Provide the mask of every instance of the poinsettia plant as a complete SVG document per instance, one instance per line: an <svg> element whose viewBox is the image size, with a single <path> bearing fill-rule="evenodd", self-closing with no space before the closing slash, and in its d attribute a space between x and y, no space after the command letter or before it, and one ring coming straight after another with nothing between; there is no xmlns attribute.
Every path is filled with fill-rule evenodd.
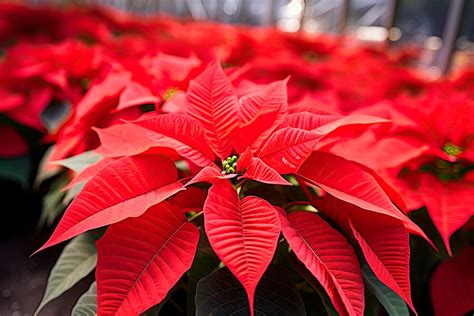
<svg viewBox="0 0 474 316"><path fill-rule="evenodd" d="M66 211L51 237L40 250L74 238L71 244L81 239L84 244L86 232L108 227L97 243L97 259L96 272L97 310L98 315L129 315L142 313L164 301L181 281L189 286L189 295L193 295L192 276L184 277L193 264L197 266L202 258L197 251L208 242L210 246L208 253L217 255L216 269L219 262L229 270L245 290L248 302L245 308L252 315L263 308L258 296L260 280L270 266L288 261L289 256L296 256L293 266L314 286L318 282L331 301L326 305L343 315L363 315L365 306L363 274L396 298L405 303L414 311L410 293L408 233L424 236L423 231L405 215L406 208L400 196L370 169L321 149L320 145L375 124L386 124L388 120L366 115L340 116L319 112L303 111L288 113L286 79L263 86L257 85L241 98L218 63L213 63L190 83L183 106L184 112L173 114L147 113L137 120L125 121L97 131L101 145L95 151L101 159L78 173L70 186L83 186ZM51 284L52 272L44 303L56 297ZM198 292L212 290L212 286L199 285L197 296L220 294ZM96 257L82 273L81 278L93 270ZM230 303L231 297L215 306L215 312ZM70 286L76 281L69 278Z"/></svg>
<svg viewBox="0 0 474 316"><path fill-rule="evenodd" d="M390 314L407 315L416 309L420 314L462 314L474 309L470 294L472 256L473 136L473 70L465 69L459 74L433 81L410 65L413 51L388 49L385 45L365 47L347 38L227 25L201 21L184 21L162 16L139 17L103 8L54 8L1 3L0 16L0 177L19 180L28 189L37 158L51 145L41 164L34 190L45 198L39 225L53 226L67 205L71 203L46 247L72 239L66 246L51 273L38 313L48 315L48 303L95 271L96 280L78 302L72 314L139 313L152 306L150 314L249 314L251 306L255 313L304 315L325 310L330 314L380 314L383 307ZM422 231L407 216L421 226L437 247L432 247ZM224 69L212 61L219 59ZM425 238L409 237L409 232Z"/></svg>

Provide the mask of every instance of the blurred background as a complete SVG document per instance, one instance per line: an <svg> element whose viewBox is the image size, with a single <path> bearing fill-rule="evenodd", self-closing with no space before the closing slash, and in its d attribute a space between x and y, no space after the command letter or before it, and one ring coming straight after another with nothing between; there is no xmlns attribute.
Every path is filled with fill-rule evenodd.
<svg viewBox="0 0 474 316"><path fill-rule="evenodd" d="M353 35L361 41L388 41L392 44L397 45L410 43L425 50L419 64L427 67L436 75L446 72L450 66L458 67L473 62L474 42L474 0L295 0L115 0L31 0L32 4L43 4L64 5L68 4L89 5L97 4L110 6L129 12L146 15L161 13L198 20L209 20L227 23L261 26L275 26L285 31L294 32L345 34ZM454 64L450 65L450 60L454 60Z"/></svg>
<svg viewBox="0 0 474 316"><path fill-rule="evenodd" d="M311 34L326 33L352 37L362 42L384 42L394 46L409 45L421 51L417 64L427 74L435 78L474 63L474 0L279 0L99 0L95 1L77 0L48 1L32 0L27 4L39 6L44 5L62 6L77 5L82 6L105 5L129 12L144 15L166 14L186 19L217 21L232 24L244 24L263 27L274 26L286 32L303 32ZM15 316L30 315L40 301L49 271L61 249L56 247L29 260L29 256L52 231L45 229L38 231L37 226L42 205L41 200L48 188L34 187L36 171L46 148L41 148L30 153L28 157L12 159L0 159L0 190L2 218L0 222L0 303L0 316L11 315ZM45 310L44 315L55 315L71 308L78 293L84 292L85 287L78 286L71 291L62 299L54 302Z"/></svg>

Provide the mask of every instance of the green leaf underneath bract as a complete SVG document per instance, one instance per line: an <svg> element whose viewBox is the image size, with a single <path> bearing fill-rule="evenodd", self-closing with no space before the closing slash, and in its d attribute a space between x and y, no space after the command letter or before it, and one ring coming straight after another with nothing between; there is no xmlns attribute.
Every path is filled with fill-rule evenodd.
<svg viewBox="0 0 474 316"><path fill-rule="evenodd" d="M59 165L67 168L72 170L77 173L81 172L87 167L99 161L102 157L101 155L92 151L88 151L66 159L50 162L55 165Z"/></svg>
<svg viewBox="0 0 474 316"><path fill-rule="evenodd" d="M214 271L219 265L220 261L217 257L213 252L202 229L200 229L200 239L195 257L191 268L188 272L188 284L187 307L187 314L191 316L195 314L195 300L196 288L199 280L205 277Z"/></svg>
<svg viewBox="0 0 474 316"><path fill-rule="evenodd" d="M224 268L217 271L199 281L196 294L196 315L243 315L248 314L250 310L249 305L244 288L228 269ZM280 267L276 267L270 266L262 278L257 287L255 295L255 315L292 315L297 316L306 314L305 308L299 292L295 285L289 277L289 273Z"/></svg>
<svg viewBox="0 0 474 316"><path fill-rule="evenodd" d="M88 233L79 236L73 239L64 249L52 270L48 279L46 290L42 300L36 311L36 314L47 304L74 286L78 282L90 273L95 268L97 259L97 252L94 243L95 240L92 234Z"/></svg>
<svg viewBox="0 0 474 316"><path fill-rule="evenodd" d="M97 297L96 282L94 282L86 292L81 296L72 310L71 315L76 316L97 316Z"/></svg>
<svg viewBox="0 0 474 316"><path fill-rule="evenodd" d="M376 277L367 264L362 265L362 271L365 282L367 286L376 297L386 310L390 316L409 316L410 314L408 308L406 304L396 293L386 286L379 280Z"/></svg>

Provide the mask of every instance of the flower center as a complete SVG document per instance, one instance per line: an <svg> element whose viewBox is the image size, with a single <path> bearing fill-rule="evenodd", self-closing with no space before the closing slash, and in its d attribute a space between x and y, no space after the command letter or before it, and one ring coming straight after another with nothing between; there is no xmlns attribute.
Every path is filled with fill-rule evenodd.
<svg viewBox="0 0 474 316"><path fill-rule="evenodd" d="M229 156L229 157L222 161L222 173L225 174L231 174L235 173L237 168L236 163L238 159L239 158L235 155L231 156Z"/></svg>
<svg viewBox="0 0 474 316"><path fill-rule="evenodd" d="M454 144L450 142L447 142L443 147L443 151L449 155L455 157L461 154L463 151L461 147Z"/></svg>
<svg viewBox="0 0 474 316"><path fill-rule="evenodd" d="M178 90L178 88L174 87L172 87L170 88L165 91L163 99L166 100L170 99Z"/></svg>

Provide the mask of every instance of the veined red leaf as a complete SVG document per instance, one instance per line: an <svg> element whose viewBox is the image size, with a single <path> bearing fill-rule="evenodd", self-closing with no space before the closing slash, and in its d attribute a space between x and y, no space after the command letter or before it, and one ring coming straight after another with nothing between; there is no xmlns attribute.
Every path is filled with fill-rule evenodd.
<svg viewBox="0 0 474 316"><path fill-rule="evenodd" d="M410 257L409 238L408 234L402 222L391 217L367 211L329 195L314 200L314 206L323 214L328 217L347 233L353 235L357 241L368 264L379 281L380 281L392 290L399 296L415 311L411 299L409 272L409 261Z"/></svg>
<svg viewBox="0 0 474 316"><path fill-rule="evenodd" d="M186 185L187 186L200 182L214 183L222 179L228 179L232 178L236 176L235 174L222 174L221 170L215 165L211 165L204 168L199 171Z"/></svg>
<svg viewBox="0 0 474 316"><path fill-rule="evenodd" d="M199 76L194 80L190 82L186 100L188 113L202 124L211 147L218 156L222 159L228 158L232 150L232 135L238 124L238 101L234 89L232 85L219 64L216 62L210 66Z"/></svg>
<svg viewBox="0 0 474 316"><path fill-rule="evenodd" d="M144 152L156 145L157 146L155 142L147 137L144 137L144 129L138 126L128 123L122 124L115 124L109 127L101 129L97 128L94 128L100 140L101 146L96 150L100 153L108 157L119 157L136 155Z"/></svg>
<svg viewBox="0 0 474 316"><path fill-rule="evenodd" d="M281 113L286 113L287 109L287 99L286 86L288 79L276 81L262 87L255 92L245 95L239 99L239 120L241 125L245 125L253 121L259 115L270 112Z"/></svg>
<svg viewBox="0 0 474 316"><path fill-rule="evenodd" d="M179 206L184 212L197 211L202 210L207 194L207 190L195 187L187 187L186 190L182 191L171 197L167 200L170 204Z"/></svg>
<svg viewBox="0 0 474 316"><path fill-rule="evenodd" d="M183 115L175 114L162 114L149 118L133 122L133 123L146 129L143 135L154 141L161 146L167 146L176 150L181 155L201 167L209 165L214 159L215 155L207 143L205 133L197 121Z"/></svg>
<svg viewBox="0 0 474 316"><path fill-rule="evenodd" d="M104 81L91 87L81 101L76 107L76 120L82 120L86 121L102 113L104 106L110 107L108 100L119 97L118 96L129 82L131 76L129 72L118 72L116 73L112 73L107 76ZM98 106L98 104L103 104L103 106Z"/></svg>
<svg viewBox="0 0 474 316"><path fill-rule="evenodd" d="M163 115L159 115L143 120L122 124L113 125L104 129L96 129L101 142L100 152L111 157L130 156L142 153L154 147L163 147L172 149L184 158L188 159L199 166L208 166L214 159L214 154L207 144L207 141L201 128L198 122L190 118L181 115L173 114L167 114Z"/></svg>
<svg viewBox="0 0 474 316"><path fill-rule="evenodd" d="M329 136L334 136L334 132L344 132L353 130L356 126L365 125L370 125L384 123L389 123L390 121L386 119L381 118L367 115L359 114L355 114L353 115L346 116L334 121L316 128L314 132L320 135Z"/></svg>
<svg viewBox="0 0 474 316"><path fill-rule="evenodd" d="M239 177L239 179L243 178L244 179L249 179L257 181L268 184L281 185L293 185L281 176L278 172L267 165L260 159L253 157L250 164L243 175Z"/></svg>
<svg viewBox="0 0 474 316"><path fill-rule="evenodd" d="M66 240L86 231L103 226L116 223L126 218L140 216L151 206L160 202L172 195L184 189L180 182L174 182L177 178L177 171L173 162L164 156L139 156L137 157L125 157L110 163L102 169L98 171L92 179L88 181L82 190L69 206L50 239L38 251Z"/></svg>
<svg viewBox="0 0 474 316"><path fill-rule="evenodd" d="M276 113L272 112L268 112L260 115L256 117L256 119L246 125L239 127L238 132L235 133L233 137L233 146L237 152L241 152L248 147L253 152L257 152L261 145L263 141L265 141L271 133L276 127L274 123L275 123L275 119Z"/></svg>
<svg viewBox="0 0 474 316"><path fill-rule="evenodd" d="M223 180L214 184L209 191L204 207L205 230L212 248L223 262L242 284L247 292L252 316L254 309L254 296L257 285L272 259L277 245L280 232L280 225L277 212L269 203L262 199L250 195L239 201L237 193L228 180Z"/></svg>
<svg viewBox="0 0 474 316"><path fill-rule="evenodd" d="M404 223L405 227L410 231L426 238L427 238L423 231L395 206L390 200L382 188L375 179L356 164L345 159L329 153L316 151L305 162L298 171L298 174L302 176L311 183L321 188L329 194L339 199L369 211L390 216L399 220Z"/></svg>
<svg viewBox="0 0 474 316"><path fill-rule="evenodd" d="M334 115L322 114L318 114L306 111L301 111L303 112L295 113L291 114L287 116L286 124L290 127L307 130L307 131L314 130L320 127L328 124L339 119L341 117Z"/></svg>
<svg viewBox="0 0 474 316"><path fill-rule="evenodd" d="M245 96L239 99L239 132L234 137L234 146L239 153L249 146L254 152L258 149L264 140L266 140L275 128L282 123L286 116L288 111L286 87L287 80L281 80L269 84L255 92Z"/></svg>
<svg viewBox="0 0 474 316"><path fill-rule="evenodd" d="M251 150L248 146L245 151L242 152L238 158L236 165L237 167L237 173L239 173L243 171L249 167L252 161L253 157L253 155Z"/></svg>
<svg viewBox="0 0 474 316"><path fill-rule="evenodd" d="M159 102L162 100L158 97L153 95L149 89L145 87L134 81L130 81L120 96L118 105L116 110L123 110L135 106L146 104L154 104Z"/></svg>
<svg viewBox="0 0 474 316"><path fill-rule="evenodd" d="M452 234L463 226L474 214L472 207L474 204L474 184L467 182L455 181L443 182L431 175L427 174L423 174L421 178L419 191L426 206L431 219L441 236L444 244L449 255L452 256L452 252L449 241Z"/></svg>
<svg viewBox="0 0 474 316"><path fill-rule="evenodd" d="M121 315L125 316L141 314L164 299L168 292L191 266L195 255L199 239L199 231L193 224L189 223L181 210L166 202L164 202L150 208L146 213L139 217L128 219L110 226L103 237L97 242L98 258L96 274L97 288L98 315Z"/></svg>
<svg viewBox="0 0 474 316"><path fill-rule="evenodd" d="M428 145L419 141L414 140L409 137L398 135L389 136L385 135L381 138L379 134L375 131L370 130L365 132L361 135L355 138L349 138L342 141L332 142L329 144L331 152L350 160L359 162L376 170L383 170L389 168L398 168L411 160L421 156L431 148ZM328 152L327 146L323 149ZM366 154L370 151L370 155Z"/></svg>
<svg viewBox="0 0 474 316"><path fill-rule="evenodd" d="M264 145L258 156L261 160L281 174L296 172L313 150L321 136L310 131L286 127L288 128L282 128L272 135Z"/></svg>
<svg viewBox="0 0 474 316"><path fill-rule="evenodd" d="M347 240L315 213L301 211L293 212L286 216L283 210L280 210L280 218L283 234L297 257L318 280L326 291L336 309L340 315L363 315L364 307L364 287L359 264L354 250Z"/></svg>
<svg viewBox="0 0 474 316"><path fill-rule="evenodd" d="M349 221L351 229L360 246L366 260L373 272L379 280L396 293L405 301L412 310L416 313L411 298L409 270L410 253L409 238L408 233L401 222L388 216L372 214L360 211L356 214L351 214L351 218Z"/></svg>

